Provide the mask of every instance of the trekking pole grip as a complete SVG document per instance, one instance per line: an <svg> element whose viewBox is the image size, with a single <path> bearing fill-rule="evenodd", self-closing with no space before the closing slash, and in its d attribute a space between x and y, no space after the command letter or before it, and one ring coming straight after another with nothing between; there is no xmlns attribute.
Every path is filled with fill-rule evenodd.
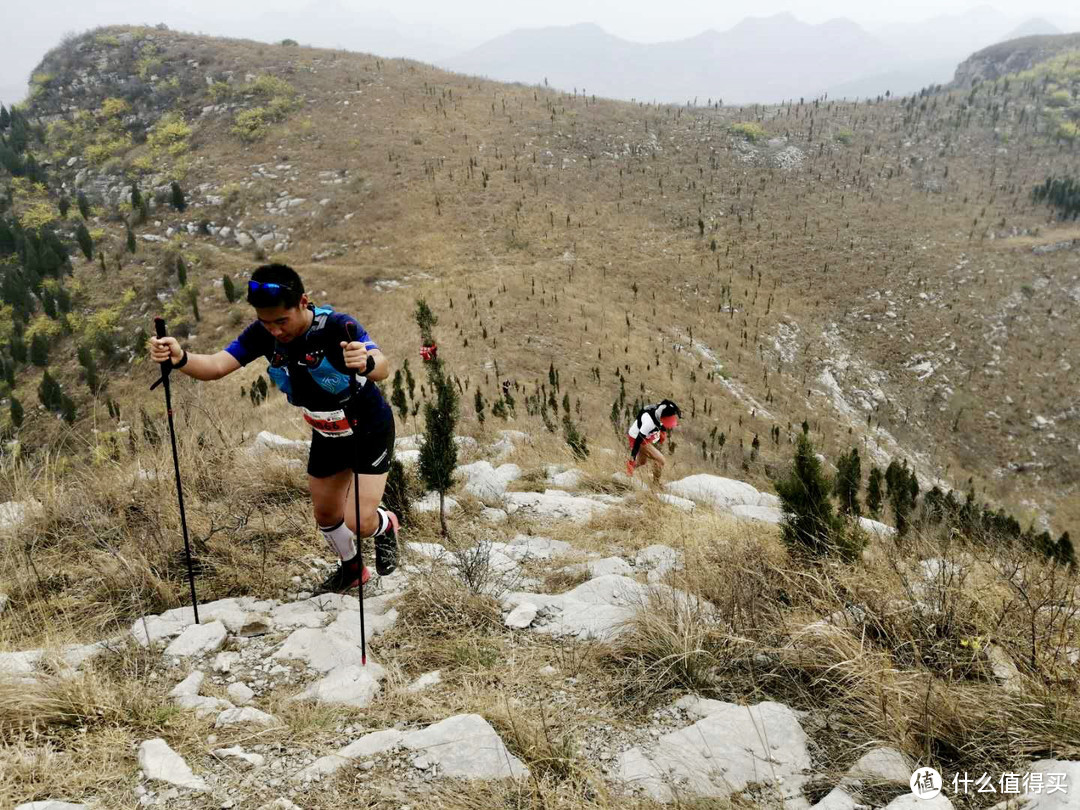
<svg viewBox="0 0 1080 810"><path fill-rule="evenodd" d="M154 390L159 385L165 382L172 369L171 355L169 360L164 361L159 364L161 371L161 377L152 385L150 390ZM161 339L167 336L166 322L162 316L155 316L154 321L155 332L157 338Z"/></svg>

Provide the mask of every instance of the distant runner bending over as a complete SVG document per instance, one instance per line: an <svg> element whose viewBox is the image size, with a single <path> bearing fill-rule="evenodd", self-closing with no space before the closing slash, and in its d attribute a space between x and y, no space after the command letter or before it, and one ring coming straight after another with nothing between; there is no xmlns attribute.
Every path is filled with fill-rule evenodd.
<svg viewBox="0 0 1080 810"><path fill-rule="evenodd" d="M665 460L657 445L664 441L667 434L677 426L681 412L677 405L671 401L666 399L657 404L644 406L628 430L630 458L627 463L627 473L632 476L636 468L651 461L653 465L653 475L655 482L659 484Z"/></svg>
<svg viewBox="0 0 1080 810"><path fill-rule="evenodd" d="M188 354L173 337L151 338L151 357L154 362L171 362L173 367L198 380L218 380L262 356L269 362L269 376L313 428L307 470L315 517L326 541L343 560L339 568L315 591L343 593L369 578L368 568L360 566L356 535L374 538L376 571L384 576L396 569L398 517L380 505L394 448L395 430L392 411L373 382L387 378L390 363L356 319L310 303L299 275L289 266L274 264L258 267L248 284L247 302L255 308L257 319L223 350L213 354ZM354 470L357 474L361 525L356 524L352 486ZM350 376L359 371L357 394L351 397Z"/></svg>

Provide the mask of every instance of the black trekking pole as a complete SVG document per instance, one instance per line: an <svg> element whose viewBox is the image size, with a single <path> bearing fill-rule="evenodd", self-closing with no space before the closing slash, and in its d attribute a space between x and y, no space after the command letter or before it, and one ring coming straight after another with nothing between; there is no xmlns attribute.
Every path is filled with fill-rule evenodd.
<svg viewBox="0 0 1080 810"><path fill-rule="evenodd" d="M360 523L360 502L358 488L358 473L354 464L353 470L355 478L353 482L357 554L360 572L358 590L360 617L362 666L366 666L366 643L365 620L363 591L364 587L362 545L362 539L359 535ZM350 376L350 398L349 403L355 405L352 400L356 397L359 386L358 379L361 373L354 370ZM354 341L356 337L355 326L351 323L346 323L346 333L350 343ZM361 374L368 374L374 367L370 355L367 367ZM356 429L357 425L355 423L352 428Z"/></svg>
<svg viewBox="0 0 1080 810"><path fill-rule="evenodd" d="M180 515L185 552L195 623L199 625L198 607L190 547L185 512L178 458L178 454L171 401L171 394L169 376L172 369L171 359L160 363L162 377L151 386L151 391L159 385L164 386L168 422L172 449ZM163 317L154 317L156 336L160 339L166 337L166 325Z"/></svg>

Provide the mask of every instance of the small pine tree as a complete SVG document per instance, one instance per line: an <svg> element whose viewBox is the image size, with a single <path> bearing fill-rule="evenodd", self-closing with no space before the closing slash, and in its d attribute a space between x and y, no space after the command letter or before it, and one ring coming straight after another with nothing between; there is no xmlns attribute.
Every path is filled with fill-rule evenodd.
<svg viewBox="0 0 1080 810"><path fill-rule="evenodd" d="M58 202L58 208L62 218L66 219L68 212L70 209L70 200L66 196L62 196Z"/></svg>
<svg viewBox="0 0 1080 810"><path fill-rule="evenodd" d="M1055 559L1061 564L1071 567L1075 567L1077 561L1074 547L1068 531L1065 531L1059 539L1055 547Z"/></svg>
<svg viewBox="0 0 1080 810"><path fill-rule="evenodd" d="M20 428L23 423L24 419L24 409L20 402L16 397L12 396L10 400L10 413L12 425L16 428Z"/></svg>
<svg viewBox="0 0 1080 810"><path fill-rule="evenodd" d="M138 183L133 182L130 189L130 201L132 210L140 210L142 203L142 196L137 184Z"/></svg>
<svg viewBox="0 0 1080 810"><path fill-rule="evenodd" d="M83 222L80 222L76 230L76 238L80 248L88 261L92 261L93 257L93 240L88 230Z"/></svg>
<svg viewBox="0 0 1080 810"><path fill-rule="evenodd" d="M835 489L840 503L840 511L844 514L858 517L862 514L858 497L861 486L861 463L857 448L853 448L850 453L842 455L837 462L837 469Z"/></svg>
<svg viewBox="0 0 1080 810"><path fill-rule="evenodd" d="M171 184L171 203L175 210L182 212L186 209L186 201L185 196L178 182L174 181Z"/></svg>
<svg viewBox="0 0 1080 810"><path fill-rule="evenodd" d="M88 219L90 214L90 209L87 197L84 192L80 190L77 195L76 202L80 215L84 221Z"/></svg>
<svg viewBox="0 0 1080 810"><path fill-rule="evenodd" d="M129 226L126 235L126 245L128 252L134 254L137 248L137 245L134 233Z"/></svg>
<svg viewBox="0 0 1080 810"><path fill-rule="evenodd" d="M445 496L453 484L453 472L457 462L457 449L454 439L454 431L459 414L458 396L452 381L445 375L441 358L437 355L424 361L433 397L424 406L425 432L420 451L419 465L421 478L428 489L438 492L440 504L440 523L443 536L449 536L445 513ZM433 328L438 321L423 299L417 302L415 317L426 345L432 345L434 341Z"/></svg>
<svg viewBox="0 0 1080 810"><path fill-rule="evenodd" d="M194 287L187 287L187 296L193 311L193 316L196 322L201 321L198 303L198 290Z"/></svg>
<svg viewBox="0 0 1080 810"><path fill-rule="evenodd" d="M61 394L61 398L59 412L66 423L73 424L77 418L77 412L76 407L72 399L65 394Z"/></svg>
<svg viewBox="0 0 1080 810"><path fill-rule="evenodd" d="M41 404L47 409L51 411L57 411L61 404L61 399L62 393L58 383L54 380L46 369L40 382L38 388L38 394Z"/></svg>
<svg viewBox="0 0 1080 810"><path fill-rule="evenodd" d="M866 505L871 517L877 519L880 517L884 499L882 488L883 476L881 470L875 466L872 466L869 475L867 490Z"/></svg>
<svg viewBox="0 0 1080 810"><path fill-rule="evenodd" d="M433 329L437 325L438 321L437 317L428 306L425 300L421 299L417 302L415 314L415 318L419 328L422 341L424 345L434 345L434 340Z"/></svg>
<svg viewBox="0 0 1080 810"><path fill-rule="evenodd" d="M563 430L564 438L572 453L579 459L583 460L589 456L589 451L586 437L579 427L571 418L569 413L565 413L563 419Z"/></svg>
<svg viewBox="0 0 1080 810"><path fill-rule="evenodd" d="M39 367L44 367L48 365L49 351L49 345L47 337L42 332L36 332L31 339L30 350L30 362Z"/></svg>
<svg viewBox="0 0 1080 810"><path fill-rule="evenodd" d="M176 267L178 278L178 282L181 287L187 287L187 268L182 256L178 256L177 259Z"/></svg>
<svg viewBox="0 0 1080 810"><path fill-rule="evenodd" d="M790 548L808 553L814 557L837 553L847 559L853 558L859 551L856 536L845 537L842 525L834 513L830 499L831 485L822 470L809 437L804 433L799 436L792 467L787 476L775 485L781 500L783 513L782 538Z"/></svg>
<svg viewBox="0 0 1080 810"><path fill-rule="evenodd" d="M391 403L398 413L400 419L404 422L408 414L408 404L403 385L403 376L402 371L399 367L395 372L392 383L392 388Z"/></svg>
<svg viewBox="0 0 1080 810"><path fill-rule="evenodd" d="M234 283L229 275L225 274L222 279L224 292L228 302L232 303L237 300L236 291Z"/></svg>

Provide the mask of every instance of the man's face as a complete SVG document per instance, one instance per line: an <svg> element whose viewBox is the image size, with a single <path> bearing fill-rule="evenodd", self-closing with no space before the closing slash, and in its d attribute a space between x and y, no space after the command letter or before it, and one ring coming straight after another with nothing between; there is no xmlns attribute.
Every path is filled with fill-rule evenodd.
<svg viewBox="0 0 1080 810"><path fill-rule="evenodd" d="M308 327L307 295L304 295L296 307L287 307L280 305L269 307L256 307L257 318L276 340L282 343L288 343L294 339L303 335Z"/></svg>

